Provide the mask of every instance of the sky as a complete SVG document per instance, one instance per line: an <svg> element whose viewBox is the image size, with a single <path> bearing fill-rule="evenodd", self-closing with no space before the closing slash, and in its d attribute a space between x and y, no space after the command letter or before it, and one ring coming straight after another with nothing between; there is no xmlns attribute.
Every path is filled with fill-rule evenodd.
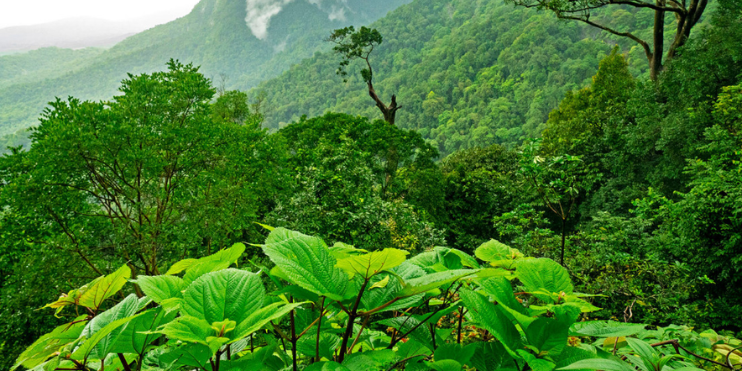
<svg viewBox="0 0 742 371"><path fill-rule="evenodd" d="M125 21L153 15L166 13L172 15L172 19L188 14L199 0L0 0L0 28L15 26L38 24L68 18L85 16L115 21Z"/></svg>

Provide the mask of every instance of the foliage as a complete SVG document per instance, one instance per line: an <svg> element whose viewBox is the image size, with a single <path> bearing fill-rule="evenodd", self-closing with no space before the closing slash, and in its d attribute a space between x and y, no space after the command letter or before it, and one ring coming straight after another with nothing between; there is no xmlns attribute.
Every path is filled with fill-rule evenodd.
<svg viewBox="0 0 742 371"><path fill-rule="evenodd" d="M439 205L436 193L438 170L433 161L437 154L417 133L399 129L382 121L372 122L365 118L338 114L328 114L321 117L299 121L279 131L277 137L291 144L288 165L295 173L294 182L284 185L287 189L268 218L269 223L307 231L332 241L344 241L365 249L392 247L417 250L443 243L439 231L427 221L426 215ZM358 233L361 229L368 233Z"/></svg>
<svg viewBox="0 0 742 371"><path fill-rule="evenodd" d="M576 322L581 315L597 309L575 292L566 269L551 260L527 258L511 253L512 264L506 268L481 268L478 261L461 251L435 249L406 260L407 252L391 249L369 253L346 245L330 247L320 239L285 229L268 227L271 231L261 247L275 266L256 273L231 267L245 250L240 244L200 260L185 260L174 264L166 275L142 276L130 282L143 294L131 294L103 313L83 299L70 304L89 313L41 337L18 358L15 367L44 370L64 369L155 370L201 369L206 370L257 369L267 370L298 369L384 370L401 369L461 370L467 366L486 371L493 367L529 367L534 370L573 369L632 369L615 354L646 370L658 370L657 363L675 367L692 367L691 358L676 359L692 353L683 345L719 356L739 342L710 333L689 336L707 340L687 344L688 336L668 342L688 352L682 355L666 355L630 335L644 339L666 336L677 328L648 332L643 326L598 322ZM129 267L124 266L115 273L95 280L76 292L102 293L102 282L117 283L100 298L109 300L120 293ZM570 345L569 336L597 336L596 346L616 338L613 355L598 347ZM487 330L482 339L463 341L463 328ZM480 250L493 248L485 244L476 251L489 264L502 258ZM432 253L446 256L439 262L427 258ZM450 316L455 327L448 327L442 319ZM524 292L514 294L514 284ZM73 295L59 298L65 302Z"/></svg>
<svg viewBox="0 0 742 371"><path fill-rule="evenodd" d="M265 20L259 18L255 32L248 23L246 0L200 0L188 15L132 36L107 50L89 49L79 51L50 49L0 58L0 137L37 125L38 116L49 101L55 98L73 96L85 100L105 99L115 94L119 82L130 73L138 74L162 71L165 63L171 58L199 65L207 77L227 76L227 89L247 90L268 79L277 76L291 66L321 50L326 50L322 39L332 30L350 23L366 25L411 0L392 0L381 3L371 3L365 0L325 0L322 5L314 1L301 0L283 4L282 11ZM8 80L6 76L18 76L21 67L29 74ZM269 11L261 6L250 10L258 14ZM264 32L260 25L264 20L267 28Z"/></svg>
<svg viewBox="0 0 742 371"><path fill-rule="evenodd" d="M484 148L472 148L456 152L443 159L440 166L443 176L446 206L440 223L446 225L446 240L450 245L459 249L467 249L485 242L490 238L498 235L498 228L494 227L491 219L493 215L500 215L509 210L515 200L520 199L519 195L514 194L513 176L518 166L518 157L516 151L511 151L499 145L494 145Z"/></svg>
<svg viewBox="0 0 742 371"><path fill-rule="evenodd" d="M271 199L281 175L273 164L277 149L259 128L241 125L232 120L214 121L211 100L215 92L209 81L193 66L171 61L168 72L132 76L122 83L121 94L109 102L84 102L74 98L54 102L42 117L41 125L32 132L33 146L28 150L17 149L0 160L3 246L2 251L2 313L7 320L2 326L3 336L14 339L5 346L15 350L30 340L27 336L11 336L15 328L28 326L30 335L47 328L53 321L38 322L29 310L43 305L40 292L65 292L119 264L127 263L133 277L142 274L157 274L165 265L186 255L207 254L258 232L249 221L265 211L258 199ZM47 277L59 277L52 285Z"/></svg>
<svg viewBox="0 0 742 371"><path fill-rule="evenodd" d="M485 147L492 144L517 145L525 138L539 136L550 111L556 107L566 92L588 84L602 58L610 53L612 45L618 43L628 50L630 44L602 33L591 32L589 27L560 22L550 14L512 7L500 1L465 1L436 0L416 2L396 10L370 26L384 35L383 44L374 49L374 87L380 96L394 92L404 108L397 113L396 124L402 128L417 130L443 154L448 155L459 149ZM265 91L267 104L273 109L266 116L266 125L274 129L297 120L303 115L316 116L331 111L382 118L375 106L369 104L368 91L359 72L367 67L363 61L348 64L348 84L341 84L327 77L337 72L338 58L332 53L320 53L300 63L277 78L260 85L257 91ZM630 62L633 74L639 75L646 71L646 62L632 52Z"/></svg>
<svg viewBox="0 0 742 371"><path fill-rule="evenodd" d="M663 61L672 59L676 55L678 48L682 47L688 40L694 27L699 23L710 2L706 0L693 0L688 3L670 2L661 1L657 2L639 0L627 1L605 0L509 0L509 2L520 6L551 10L558 18L579 21L614 35L626 38L636 43L643 49L650 66L650 76L652 80L657 80L663 68ZM652 39L643 39L635 34L634 30L617 29L611 26L609 20L596 19L595 14L602 8L610 8L624 10L634 8L634 10L654 13ZM667 55L664 55L665 39L665 33L670 34L675 29L674 37L669 44ZM668 18L675 18L668 31ZM634 17L641 18L640 14L634 13Z"/></svg>

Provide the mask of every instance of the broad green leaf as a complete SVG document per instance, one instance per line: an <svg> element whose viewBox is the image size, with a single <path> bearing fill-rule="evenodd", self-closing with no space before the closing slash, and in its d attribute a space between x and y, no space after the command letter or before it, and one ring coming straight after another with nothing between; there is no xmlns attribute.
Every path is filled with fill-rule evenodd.
<svg viewBox="0 0 742 371"><path fill-rule="evenodd" d="M495 306L482 295L467 289L462 289L460 293L461 298L465 305L469 310L469 316L474 322L479 323L480 327L487 329L498 340L504 345L507 352L514 358L520 358L515 351L522 348L522 343L520 334L503 309L499 306Z"/></svg>
<svg viewBox="0 0 742 371"><path fill-rule="evenodd" d="M444 360L433 362L425 362L432 370L439 371L459 371L462 369L462 365L458 362L454 360L446 359L448 360Z"/></svg>
<svg viewBox="0 0 742 371"><path fill-rule="evenodd" d="M268 237L267 244L263 246L263 250L280 269L289 281L321 296L325 296L334 300L343 300L348 282L348 276L344 271L335 266L337 262L321 239L286 230L282 228L276 228Z"/></svg>
<svg viewBox="0 0 742 371"><path fill-rule="evenodd" d="M188 286L183 295L184 301L181 308L182 314L205 320L209 324L220 322L228 319L239 323L243 321L262 306L265 294L261 279L256 274L236 269L228 269L205 274Z"/></svg>
<svg viewBox="0 0 742 371"><path fill-rule="evenodd" d="M163 328L157 331L174 340L179 340L184 342L200 344L207 346L209 346L206 339L210 337L214 337L216 334L215 330L211 328L211 324L204 320L203 319L189 316L185 316L177 318L173 321L166 324Z"/></svg>
<svg viewBox="0 0 742 371"><path fill-rule="evenodd" d="M405 343L398 343L397 348L397 355L399 359L406 359L418 356L422 357L431 355L432 351L428 347L421 343L414 340L410 340Z"/></svg>
<svg viewBox="0 0 742 371"><path fill-rule="evenodd" d="M476 259L470 255L460 250L451 248L449 253L457 256L460 260L463 267L478 269L480 268L480 266Z"/></svg>
<svg viewBox="0 0 742 371"><path fill-rule="evenodd" d="M562 322L555 319L544 317L540 317L531 323L531 324L525 331L529 344L537 348L540 354L547 354L551 356L559 355L567 344L569 327L569 323Z"/></svg>
<svg viewBox="0 0 742 371"><path fill-rule="evenodd" d="M140 276L133 282L137 284L145 295L150 298L156 303L160 304L169 299L178 298L182 298L182 291L186 288L187 284L181 277L165 275L163 276Z"/></svg>
<svg viewBox="0 0 742 371"><path fill-rule="evenodd" d="M184 279L187 283L191 283L201 276L208 273L223 270L229 268L231 265L236 263L243 254L246 249L244 244L238 243L227 249L222 250L212 255L199 259L186 269Z"/></svg>
<svg viewBox="0 0 742 371"><path fill-rule="evenodd" d="M387 312L401 309L405 309L416 305L424 298L424 294L414 295L409 297L399 298L402 287L400 280L397 276L389 274L382 274L371 278L371 288L362 296L360 308L364 311L370 311L376 309L393 301L393 303L376 312L376 313ZM385 285L383 281L387 281Z"/></svg>
<svg viewBox="0 0 742 371"><path fill-rule="evenodd" d="M471 365L470 361L475 352L478 350L477 344L471 344L465 347L456 343L443 343L435 350L434 357L434 361L448 360L452 360L456 361L462 365Z"/></svg>
<svg viewBox="0 0 742 371"><path fill-rule="evenodd" d="M78 304L96 310L101 306L103 301L117 293L127 282L131 275L131 270L128 266L124 265L115 272L98 280L87 289L81 296Z"/></svg>
<svg viewBox="0 0 742 371"><path fill-rule="evenodd" d="M477 348L470 361L472 366L479 371L517 370L516 365L511 356L501 343L497 342L481 342L472 344L477 347Z"/></svg>
<svg viewBox="0 0 742 371"><path fill-rule="evenodd" d="M149 345L161 335L152 332L158 328L168 323L174 319L177 314L175 311L169 312L160 307L143 312L140 316L139 316L127 324L110 350L111 353L125 353L143 354Z"/></svg>
<svg viewBox="0 0 742 371"><path fill-rule="evenodd" d="M626 338L630 348L635 352L641 357L646 360L655 358L655 357L659 358L657 352L648 344L641 340L636 339L632 338Z"/></svg>
<svg viewBox="0 0 742 371"><path fill-rule="evenodd" d="M502 267L511 268L514 262L524 257L523 254L519 251L508 246L496 240L493 239L483 244L475 250L475 256L481 260L485 261L496 267Z"/></svg>
<svg viewBox="0 0 742 371"><path fill-rule="evenodd" d="M519 349L518 352L521 356L527 363L531 370L536 371L550 371L554 370L556 366L554 363L544 359L538 358L532 354L525 350Z"/></svg>
<svg viewBox="0 0 742 371"><path fill-rule="evenodd" d="M368 253L368 250L358 249L353 246L339 242L336 242L333 246L329 247L331 255L337 259L338 261L352 256Z"/></svg>
<svg viewBox="0 0 742 371"><path fill-rule="evenodd" d="M565 268L552 260L543 258L531 259L521 260L517 265L516 273L519 279L525 286L527 292L531 293L542 301L553 303L555 301L547 293L559 295L562 293L567 294L571 294L574 290L568 273Z"/></svg>
<svg viewBox="0 0 742 371"><path fill-rule="evenodd" d="M203 369L208 369L209 362L207 361L213 356L210 349L207 345L193 343L189 343L167 349L157 356L158 363L163 367L167 365L199 367Z"/></svg>
<svg viewBox="0 0 742 371"><path fill-rule="evenodd" d="M294 303L290 304L278 303L273 303L252 313L247 313L250 315L245 320L237 324L237 326L231 337L235 341L241 339L261 329L269 323L282 317L305 303Z"/></svg>
<svg viewBox="0 0 742 371"><path fill-rule="evenodd" d="M634 371L634 369L626 363L611 359L594 358L596 359L588 359L579 361L565 367L560 368L557 370L592 370L615 371Z"/></svg>
<svg viewBox="0 0 742 371"><path fill-rule="evenodd" d="M44 335L37 340L19 355L14 366L11 369L11 371L21 366L30 369L37 367L66 345L71 343L78 339L87 323L84 321L76 324L66 324L58 327L50 333Z"/></svg>
<svg viewBox="0 0 742 371"><path fill-rule="evenodd" d="M186 270L198 262L198 259L184 259L172 265L165 274L168 275L176 275Z"/></svg>
<svg viewBox="0 0 742 371"><path fill-rule="evenodd" d="M352 256L338 261L336 267L340 268L346 271L351 278L357 274L367 279L376 274L396 267L403 263L409 253L405 251L397 249L388 248L381 251L375 251L367 254Z"/></svg>
<svg viewBox="0 0 742 371"><path fill-rule="evenodd" d="M597 355L594 353L577 347L567 346L558 356L552 357L557 363L557 367L565 367L582 360L591 359L597 358Z"/></svg>
<svg viewBox="0 0 742 371"><path fill-rule="evenodd" d="M571 329L571 334L575 336L609 337L622 337L635 335L644 330L647 325L625 323L610 321L594 321L592 322L579 322L574 324Z"/></svg>
<svg viewBox="0 0 742 371"><path fill-rule="evenodd" d="M338 336L330 333L324 333L320 334L319 351L320 356L327 359L332 359L335 351L340 347L342 339ZM297 343L297 348L299 353L309 357L316 357L316 344L317 338L315 333L311 336L303 336Z"/></svg>
<svg viewBox="0 0 742 371"><path fill-rule="evenodd" d="M373 371L380 370L379 365L370 357L369 357L364 353L356 353L349 356L343 361L342 365L346 367L352 371Z"/></svg>
<svg viewBox="0 0 742 371"><path fill-rule="evenodd" d="M460 270L454 270L429 274L421 277L408 280L404 282L404 287L399 296L410 296L426 292L452 283L460 279L476 274L478 270L471 270L464 269Z"/></svg>
<svg viewBox="0 0 742 371"><path fill-rule="evenodd" d="M370 286L369 290L384 288L388 285L390 280L390 276L387 276L375 283Z"/></svg>
<svg viewBox="0 0 742 371"><path fill-rule="evenodd" d="M530 316L527 309L517 300L513 292L512 285L506 278L499 277L482 280L479 284L483 291L485 293L493 297L497 302L503 306L507 313L525 329L536 319Z"/></svg>
<svg viewBox="0 0 742 371"><path fill-rule="evenodd" d="M84 346L90 345L90 339L97 336L99 337L94 347L90 349L90 354L101 360L112 351L111 349L125 329L125 325L134 319L135 314L139 311L141 304L136 295L132 294L110 309L100 314L90 321L84 329L81 336L87 339L84 344ZM103 329L110 324L123 319L128 319L125 324L113 329L102 336L98 336Z"/></svg>
<svg viewBox="0 0 742 371"><path fill-rule="evenodd" d="M80 347L76 349L72 355L72 359L81 360L89 358L90 356L94 354L100 357L105 357L108 344L112 344L115 339L111 339L109 335L113 332L118 330L129 322L135 319L138 316L131 316L133 317L122 318L108 324L84 340L84 343ZM98 348L98 344L105 340L104 345L100 348Z"/></svg>

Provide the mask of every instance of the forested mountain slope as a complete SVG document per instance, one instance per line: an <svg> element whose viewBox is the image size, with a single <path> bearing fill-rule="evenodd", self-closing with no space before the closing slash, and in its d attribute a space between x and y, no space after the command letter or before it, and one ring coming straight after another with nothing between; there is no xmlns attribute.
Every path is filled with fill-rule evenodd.
<svg viewBox="0 0 742 371"><path fill-rule="evenodd" d="M372 25L384 35L384 43L371 55L376 89L386 101L394 93L403 107L398 113L397 125L418 130L426 138L432 140L444 155L458 149L500 143L518 143L525 137L538 135L550 112L568 91L584 86L596 72L599 62L617 42L628 52L632 71L636 75L644 73L646 66L642 52L624 41L578 23L559 21L553 14L506 5L500 0L418 0L393 12ZM381 118L360 77L358 66L351 65L347 84L335 74L340 57L328 52L304 61L277 78L265 83L255 90L267 93L268 126L277 127L296 120L303 115L315 116L329 110ZM619 9L600 16L621 28L641 29L646 11L633 16L628 10Z"/></svg>
<svg viewBox="0 0 742 371"><path fill-rule="evenodd" d="M322 40L331 29L350 24L365 24L384 16L387 12L410 0L395 0L380 2L373 0L327 1L302 0L267 3L254 0L202 0L189 15L133 36L120 43L67 73L40 81L25 82L6 87L0 91L0 135L10 134L33 125L45 105L56 96L65 98L70 95L85 99L101 99L115 94L118 83L130 73L140 73L166 69L165 63L171 58L201 66L201 70L208 77L226 76L228 88L249 89L265 79L275 76L302 59L310 56L324 45Z"/></svg>

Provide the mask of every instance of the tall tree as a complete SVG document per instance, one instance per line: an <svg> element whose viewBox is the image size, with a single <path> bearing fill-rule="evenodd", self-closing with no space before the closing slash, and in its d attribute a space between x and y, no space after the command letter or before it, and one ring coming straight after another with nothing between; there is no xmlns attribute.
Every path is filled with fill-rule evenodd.
<svg viewBox="0 0 742 371"><path fill-rule="evenodd" d="M383 42L383 37L377 30L364 27L357 31L352 26L336 30L329 36L329 41L333 42L337 45L332 49L343 57L337 72L339 76L347 76L346 68L349 64L351 60L360 59L366 63L366 68L362 69L361 75L368 88L368 93L382 113L385 121L392 125L395 125L396 112L402 107L397 104L396 95L392 95L390 104L385 104L378 95L373 85L373 69L370 62L370 56L374 49Z"/></svg>
<svg viewBox="0 0 742 371"><path fill-rule="evenodd" d="M643 48L650 67L650 77L655 81L663 69L665 62L675 57L678 49L686 43L690 36L692 30L698 23L711 0L569 0L507 0L507 1L521 6L552 10L559 18L579 21L621 37L626 37L636 42ZM643 39L630 31L618 30L593 19L595 10L609 6L627 6L654 12L654 22L651 42ZM664 53L666 17L674 14L677 25L673 40L666 54Z"/></svg>

